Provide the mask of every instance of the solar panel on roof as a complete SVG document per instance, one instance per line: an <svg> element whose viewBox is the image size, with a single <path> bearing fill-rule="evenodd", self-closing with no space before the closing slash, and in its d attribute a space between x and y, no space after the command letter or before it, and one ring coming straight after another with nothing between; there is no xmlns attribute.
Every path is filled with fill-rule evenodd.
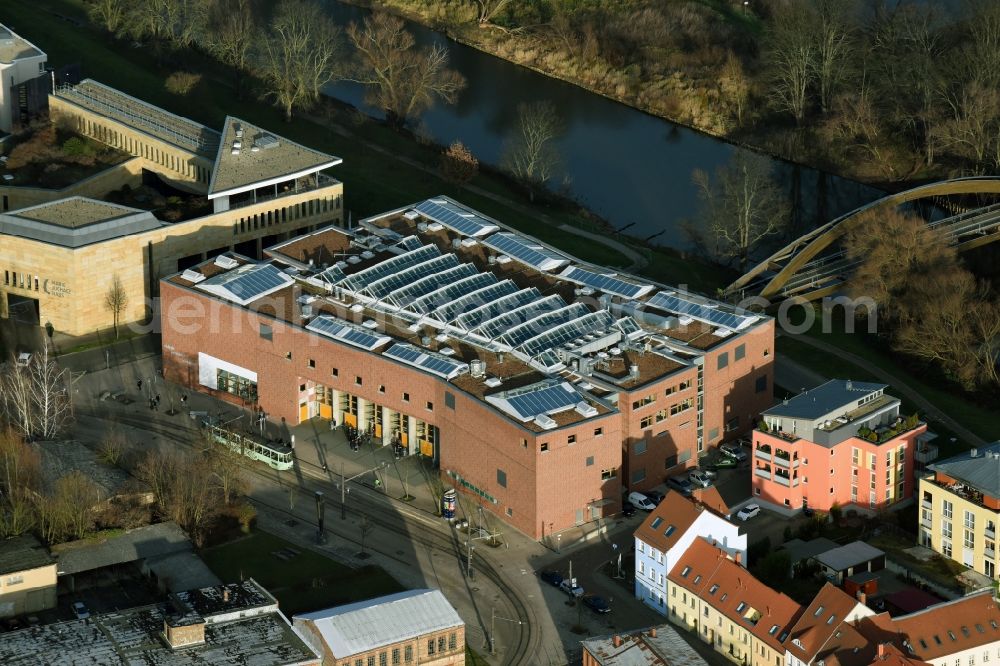
<svg viewBox="0 0 1000 666"><path fill-rule="evenodd" d="M530 287L488 303L462 314L455 320L455 324L467 330L473 330L482 323L508 310L538 299L542 295L536 287Z"/></svg>
<svg viewBox="0 0 1000 666"><path fill-rule="evenodd" d="M608 293L628 298L637 298L651 291L653 287L649 285L639 285L624 281L614 276L597 273L575 266L571 266L561 273L559 277Z"/></svg>
<svg viewBox="0 0 1000 666"><path fill-rule="evenodd" d="M540 300L529 302L525 304L482 323L475 331L485 337L491 339L495 339L511 329L532 319L544 313L561 309L567 306L566 302L559 295L552 295Z"/></svg>
<svg viewBox="0 0 1000 666"><path fill-rule="evenodd" d="M460 361L430 353L407 343L395 343L382 354L444 378L449 379L468 371L468 365Z"/></svg>
<svg viewBox="0 0 1000 666"><path fill-rule="evenodd" d="M389 337L345 321L329 315L320 315L307 325L306 329L343 342L371 351L391 341Z"/></svg>
<svg viewBox="0 0 1000 666"><path fill-rule="evenodd" d="M343 280L347 277L343 270L338 266L331 266L317 275L316 278L324 282L331 284L336 284Z"/></svg>
<svg viewBox="0 0 1000 666"><path fill-rule="evenodd" d="M554 348L594 332L603 332L608 330L614 322L612 315L604 310L586 314L576 319L566 322L525 341L520 345L520 349L527 355L532 356L546 350Z"/></svg>
<svg viewBox="0 0 1000 666"><path fill-rule="evenodd" d="M436 245L426 245L398 256L392 257L347 277L341 286L352 291L360 291L369 284L400 271L428 260L441 254Z"/></svg>
<svg viewBox="0 0 1000 666"><path fill-rule="evenodd" d="M542 414L549 415L573 409L583 398L569 383L558 380L552 379L521 388L486 397L487 401L492 403L523 421L529 421Z"/></svg>
<svg viewBox="0 0 1000 666"><path fill-rule="evenodd" d="M429 199L415 206L414 209L422 215L447 227L461 234L468 236L481 236L496 231L498 227L484 218L472 212L458 207L452 203L442 199Z"/></svg>
<svg viewBox="0 0 1000 666"><path fill-rule="evenodd" d="M408 305L414 300L431 293L445 285L477 274L475 267L470 264L463 264L438 272L432 272L393 291L384 297L398 307L404 307Z"/></svg>
<svg viewBox="0 0 1000 666"><path fill-rule="evenodd" d="M411 251L417 249L423 245L417 236L406 236L395 245L407 251Z"/></svg>
<svg viewBox="0 0 1000 666"><path fill-rule="evenodd" d="M244 304L275 291L292 283L292 279L272 264L245 264L237 268L220 274L202 281L195 286L199 288L227 299Z"/></svg>
<svg viewBox="0 0 1000 666"><path fill-rule="evenodd" d="M462 278L444 286L440 286L435 290L411 302L407 307L411 310L425 314L435 310L440 306L480 291L486 287L496 284L497 278L491 273L477 273L468 277Z"/></svg>
<svg viewBox="0 0 1000 666"><path fill-rule="evenodd" d="M712 307L676 293L660 291L646 302L651 306L694 319L711 325L724 327L733 330L740 330L758 320L758 316L750 315L742 315Z"/></svg>
<svg viewBox="0 0 1000 666"><path fill-rule="evenodd" d="M481 243L497 251L508 255L525 264L542 271L552 271L570 262L568 258L529 239L514 233L507 232L495 233Z"/></svg>
<svg viewBox="0 0 1000 666"><path fill-rule="evenodd" d="M486 304L500 299L517 291L516 285L510 280L505 280L490 286L479 290L440 306L433 313L434 318L443 322L450 323L462 315Z"/></svg>
<svg viewBox="0 0 1000 666"><path fill-rule="evenodd" d="M362 291L375 298L381 298L398 289L435 273L456 267L460 262L454 254L441 255L409 267L396 273L386 276L366 286Z"/></svg>

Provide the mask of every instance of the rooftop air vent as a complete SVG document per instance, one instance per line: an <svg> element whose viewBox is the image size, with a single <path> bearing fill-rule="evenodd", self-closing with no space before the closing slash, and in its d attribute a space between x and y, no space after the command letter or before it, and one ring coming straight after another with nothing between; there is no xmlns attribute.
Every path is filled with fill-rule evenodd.
<svg viewBox="0 0 1000 666"><path fill-rule="evenodd" d="M547 415L543 414L540 414L535 417L534 422L540 427L546 430L550 430L556 428L557 422Z"/></svg>
<svg viewBox="0 0 1000 666"><path fill-rule="evenodd" d="M452 356L456 353L454 349L450 347L444 347L439 350L439 353L445 356Z"/></svg>
<svg viewBox="0 0 1000 666"><path fill-rule="evenodd" d="M357 313L363 312L364 308L363 304L358 303L354 303L356 304L351 305L351 311Z"/></svg>
<svg viewBox="0 0 1000 666"><path fill-rule="evenodd" d="M502 383L501 379L497 377L491 377L487 379L484 382L487 387L494 388L499 387Z"/></svg>
<svg viewBox="0 0 1000 666"><path fill-rule="evenodd" d="M369 319L363 321L362 326L367 329L374 330L377 328L377 324L375 320Z"/></svg>
<svg viewBox="0 0 1000 666"><path fill-rule="evenodd" d="M500 255L496 257L496 263L501 264L506 264L512 261L511 257L507 255Z"/></svg>
<svg viewBox="0 0 1000 666"><path fill-rule="evenodd" d="M302 318L307 319L312 317L313 313L313 306L310 304L302 304L300 310Z"/></svg>
<svg viewBox="0 0 1000 666"><path fill-rule="evenodd" d="M361 253L361 257L366 260L374 259L375 255L375 254L368 250L366 250Z"/></svg>
<svg viewBox="0 0 1000 666"><path fill-rule="evenodd" d="M280 143L278 139L275 136L267 134L262 134L254 139L254 146L260 149L271 149L279 147Z"/></svg>
<svg viewBox="0 0 1000 666"><path fill-rule="evenodd" d="M235 136L238 138L242 138L243 136L243 129L241 125L242 124L236 123L234 127Z"/></svg>
<svg viewBox="0 0 1000 666"><path fill-rule="evenodd" d="M231 269L237 267L240 263L235 259L226 255L220 255L215 258L214 263L217 266L224 269Z"/></svg>
<svg viewBox="0 0 1000 666"><path fill-rule="evenodd" d="M432 222L427 225L427 231L435 232L442 231L445 227L440 223L436 222Z"/></svg>
<svg viewBox="0 0 1000 666"><path fill-rule="evenodd" d="M191 269L188 269L183 272L181 276L183 279L193 283L198 283L206 278L202 273Z"/></svg>
<svg viewBox="0 0 1000 666"><path fill-rule="evenodd" d="M410 210L406 211L403 215L406 219L413 220L418 219L419 215L416 210Z"/></svg>
<svg viewBox="0 0 1000 666"><path fill-rule="evenodd" d="M470 373L473 378L480 378L484 377L485 373L485 363L480 359L474 359L469 363L470 369Z"/></svg>
<svg viewBox="0 0 1000 666"><path fill-rule="evenodd" d="M585 417L589 417L597 415L598 412L596 408L590 404L584 401L580 401L582 402L577 403L575 408L576 412Z"/></svg>
<svg viewBox="0 0 1000 666"><path fill-rule="evenodd" d="M359 264L362 260L359 256L355 255L352 255L346 259L347 263L353 265Z"/></svg>
<svg viewBox="0 0 1000 666"><path fill-rule="evenodd" d="M425 222L421 222L417 224L417 228L419 232L426 232L428 229L428 224Z"/></svg>
<svg viewBox="0 0 1000 666"><path fill-rule="evenodd" d="M304 305L313 303L316 299L316 296L309 294L303 294L296 299L299 303Z"/></svg>
<svg viewBox="0 0 1000 666"><path fill-rule="evenodd" d="M466 238L461 241L461 245L464 247L473 247L478 245L478 241L472 238Z"/></svg>

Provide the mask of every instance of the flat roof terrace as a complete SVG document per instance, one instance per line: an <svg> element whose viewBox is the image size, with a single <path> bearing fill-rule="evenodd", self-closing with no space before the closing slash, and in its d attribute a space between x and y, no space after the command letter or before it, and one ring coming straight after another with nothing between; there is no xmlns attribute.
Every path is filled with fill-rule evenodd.
<svg viewBox="0 0 1000 666"><path fill-rule="evenodd" d="M92 112L123 124L172 144L182 149L209 158L215 158L220 142L220 132L183 117L176 115L91 79L86 79L78 84L60 86L56 92L56 96Z"/></svg>
<svg viewBox="0 0 1000 666"><path fill-rule="evenodd" d="M74 248L151 230L160 227L162 223L149 212L138 209L82 197L72 197L0 214L0 233L27 238L65 247Z"/></svg>
<svg viewBox="0 0 1000 666"><path fill-rule="evenodd" d="M45 55L41 50L6 27L0 24L0 63L10 64L18 60Z"/></svg>

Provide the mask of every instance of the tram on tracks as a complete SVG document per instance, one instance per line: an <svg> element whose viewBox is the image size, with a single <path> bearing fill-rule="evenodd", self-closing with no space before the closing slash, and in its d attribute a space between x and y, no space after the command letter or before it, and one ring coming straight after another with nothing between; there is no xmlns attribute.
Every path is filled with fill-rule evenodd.
<svg viewBox="0 0 1000 666"><path fill-rule="evenodd" d="M263 463L276 470L290 470L293 466L293 453L290 447L280 442L270 441L265 441L258 437L234 431L223 424L214 423L208 420L203 420L202 425L208 433L211 440L219 444L226 446L231 450L244 456Z"/></svg>

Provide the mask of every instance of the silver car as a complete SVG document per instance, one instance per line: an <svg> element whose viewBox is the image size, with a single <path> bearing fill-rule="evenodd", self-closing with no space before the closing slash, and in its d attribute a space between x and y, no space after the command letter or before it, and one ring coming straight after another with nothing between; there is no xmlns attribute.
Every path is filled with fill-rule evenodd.
<svg viewBox="0 0 1000 666"><path fill-rule="evenodd" d="M712 484L712 479L707 472L700 470L695 470L689 473L689 481L696 486L702 488L709 488Z"/></svg>

